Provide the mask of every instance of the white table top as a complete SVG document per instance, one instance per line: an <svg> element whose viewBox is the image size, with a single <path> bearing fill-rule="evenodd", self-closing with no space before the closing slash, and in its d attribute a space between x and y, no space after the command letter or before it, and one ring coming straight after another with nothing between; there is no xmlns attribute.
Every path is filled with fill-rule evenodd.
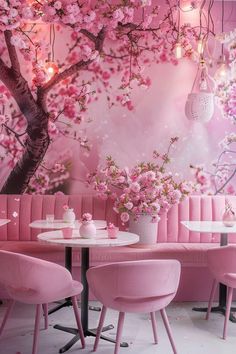
<svg viewBox="0 0 236 354"><path fill-rule="evenodd" d="M61 229L69 226L75 228L75 229L80 227L81 224L79 220L77 220L73 223L66 222L62 220L46 221L48 220L36 220L29 224L29 226L33 228L46 229ZM97 230L98 229L105 229L107 226L107 222L104 220L94 220L94 222Z"/></svg>
<svg viewBox="0 0 236 354"><path fill-rule="evenodd" d="M53 245L59 245L67 247L76 247L81 248L85 247L92 248L100 247L119 246L123 246L133 244L139 242L139 236L135 234L128 232L119 231L117 239L112 239L108 238L107 230L98 230L95 238L90 239L82 238L80 237L79 230L73 230L73 235L72 239L64 239L62 235L62 230L51 231L40 233L37 237L40 242L45 243L49 243Z"/></svg>
<svg viewBox="0 0 236 354"><path fill-rule="evenodd" d="M0 226L2 226L10 222L12 220L8 219L0 219Z"/></svg>
<svg viewBox="0 0 236 354"><path fill-rule="evenodd" d="M199 232L204 233L223 233L227 234L232 233L236 233L236 224L235 222L234 226L230 227L225 226L222 221L181 221L181 222L185 227L191 231Z"/></svg>

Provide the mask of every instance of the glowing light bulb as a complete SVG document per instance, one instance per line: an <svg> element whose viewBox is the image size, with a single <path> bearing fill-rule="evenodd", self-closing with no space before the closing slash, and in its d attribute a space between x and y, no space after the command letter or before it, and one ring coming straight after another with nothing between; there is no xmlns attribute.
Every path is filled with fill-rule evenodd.
<svg viewBox="0 0 236 354"><path fill-rule="evenodd" d="M50 79L55 75L58 73L59 69L56 63L52 61L48 61L47 63L46 61L45 68L46 72L49 79Z"/></svg>
<svg viewBox="0 0 236 354"><path fill-rule="evenodd" d="M197 42L197 50L199 54L203 54L204 49L204 45L203 38L200 37L198 41Z"/></svg>
<svg viewBox="0 0 236 354"><path fill-rule="evenodd" d="M229 72L227 64L224 58L220 61L219 65L220 64L219 68L216 71L214 76L215 80L220 82L227 81L229 74Z"/></svg>
<svg viewBox="0 0 236 354"><path fill-rule="evenodd" d="M182 58L182 48L180 43L178 41L175 45L175 55L176 59L178 59Z"/></svg>

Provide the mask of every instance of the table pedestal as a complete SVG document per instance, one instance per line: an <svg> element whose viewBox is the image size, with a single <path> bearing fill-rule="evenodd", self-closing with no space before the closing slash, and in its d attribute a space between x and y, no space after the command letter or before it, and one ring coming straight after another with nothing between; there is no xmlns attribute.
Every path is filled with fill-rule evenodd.
<svg viewBox="0 0 236 354"><path fill-rule="evenodd" d="M219 305L215 307L212 307L211 312L221 313L221 314L225 315L226 309L227 288L225 285L220 283L219 286ZM226 233L222 233L221 235L220 242L220 246L226 246L228 243L228 234ZM231 307L230 317L229 318L232 322L236 323L236 319L233 313L234 312L236 311L236 308ZM194 307L193 309L194 311L203 312L207 312L207 308L198 308Z"/></svg>
<svg viewBox="0 0 236 354"><path fill-rule="evenodd" d="M81 320L85 338L86 336L96 336L96 329L88 329L88 313L89 305L88 307L89 292L88 281L87 283L86 273L89 268L89 248L81 248L81 281L83 285L83 290L81 294ZM54 328L73 334L74 336L70 341L59 350L59 353L63 353L70 349L80 338L77 328L66 327L59 325L55 325ZM101 335L100 338L111 342L115 343L115 340L107 336ZM102 332L115 328L112 324L107 326L103 327ZM123 342L119 345L122 347L128 347L128 343ZM70 247L65 247L70 249L70 253L72 251Z"/></svg>

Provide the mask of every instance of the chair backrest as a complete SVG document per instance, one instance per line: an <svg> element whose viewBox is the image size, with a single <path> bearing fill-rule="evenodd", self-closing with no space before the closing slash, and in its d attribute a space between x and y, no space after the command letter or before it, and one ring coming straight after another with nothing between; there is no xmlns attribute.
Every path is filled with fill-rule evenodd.
<svg viewBox="0 0 236 354"><path fill-rule="evenodd" d="M141 312L148 312L150 306L158 309L158 307L163 308L172 300L176 293L179 283L181 266L177 260L143 260L139 261L132 261L109 264L88 269L87 275L88 281L93 292L96 298L106 306L120 311Z"/></svg>
<svg viewBox="0 0 236 354"><path fill-rule="evenodd" d="M207 250L207 262L209 270L211 271L214 276L218 281L223 282L225 281L225 274L230 273L235 273L236 275L236 245L229 245L227 246L219 247Z"/></svg>
<svg viewBox="0 0 236 354"><path fill-rule="evenodd" d="M19 301L27 303L45 303L58 300L62 298L61 295L67 287L72 287L72 278L70 272L63 267L54 263L48 262L43 260L20 254L0 250L0 282L4 285L10 296L12 298Z"/></svg>

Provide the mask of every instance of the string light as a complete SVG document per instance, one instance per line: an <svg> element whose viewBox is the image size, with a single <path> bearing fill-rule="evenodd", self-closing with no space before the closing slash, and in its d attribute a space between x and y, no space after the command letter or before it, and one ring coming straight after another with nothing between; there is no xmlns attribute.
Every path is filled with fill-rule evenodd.
<svg viewBox="0 0 236 354"><path fill-rule="evenodd" d="M225 81L229 78L228 77L229 72L227 63L224 56L221 56L220 61L218 63L219 67L216 71L214 77L216 81L221 82Z"/></svg>
<svg viewBox="0 0 236 354"><path fill-rule="evenodd" d="M204 43L203 38L204 37L200 36L197 43L197 51L200 55L203 54L204 50Z"/></svg>
<svg viewBox="0 0 236 354"><path fill-rule="evenodd" d="M51 25L50 26L50 45L51 51L52 52L48 53L48 58L45 64L45 70L49 81L54 75L58 74L59 68L57 64L54 59L54 54L55 36L55 28L53 24Z"/></svg>
<svg viewBox="0 0 236 354"><path fill-rule="evenodd" d="M229 75L229 70L224 54L224 45L222 42L221 47L221 55L219 60L217 64L219 66L215 73L214 77L216 81L222 82L227 80ZM221 27L221 31L223 36L224 30L224 0L221 1L222 8Z"/></svg>
<svg viewBox="0 0 236 354"><path fill-rule="evenodd" d="M58 73L59 69L57 64L53 61L47 61L45 64L45 70L47 74L49 80L55 75Z"/></svg>
<svg viewBox="0 0 236 354"><path fill-rule="evenodd" d="M182 58L182 47L180 43L178 42L176 42L175 47L175 55L176 59L178 59Z"/></svg>

